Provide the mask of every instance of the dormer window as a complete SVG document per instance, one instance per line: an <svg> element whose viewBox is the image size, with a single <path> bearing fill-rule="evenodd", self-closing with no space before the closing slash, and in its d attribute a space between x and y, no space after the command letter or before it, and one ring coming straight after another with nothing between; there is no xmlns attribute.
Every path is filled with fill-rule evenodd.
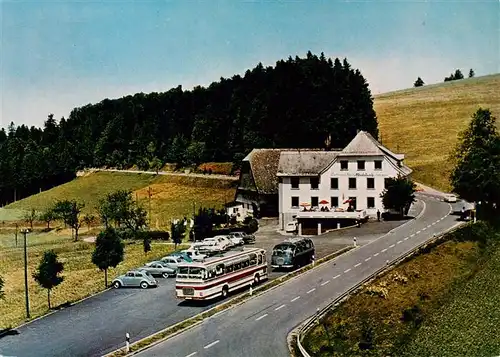
<svg viewBox="0 0 500 357"><path fill-rule="evenodd" d="M361 171L364 171L365 169L365 161L363 160L358 160L357 163L357 169Z"/></svg>
<svg viewBox="0 0 500 357"><path fill-rule="evenodd" d="M340 162L340 166L341 170L348 170L348 161L346 160L341 160Z"/></svg>

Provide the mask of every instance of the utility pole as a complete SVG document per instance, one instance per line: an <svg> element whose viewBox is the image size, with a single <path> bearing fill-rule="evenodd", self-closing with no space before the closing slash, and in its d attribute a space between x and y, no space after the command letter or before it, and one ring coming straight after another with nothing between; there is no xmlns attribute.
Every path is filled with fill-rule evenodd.
<svg viewBox="0 0 500 357"><path fill-rule="evenodd" d="M16 222L15 227L15 245L17 248L18 244L18 225Z"/></svg>
<svg viewBox="0 0 500 357"><path fill-rule="evenodd" d="M30 318L29 303L28 283L27 264L27 237L28 229L24 229L20 231L22 232L24 236L24 270L25 290L25 294L26 314L28 319Z"/></svg>
<svg viewBox="0 0 500 357"><path fill-rule="evenodd" d="M149 205L149 226L151 226L151 203L152 191L150 185L148 188Z"/></svg>
<svg viewBox="0 0 500 357"><path fill-rule="evenodd" d="M195 218L196 214L195 207L195 203L193 200L193 241L196 242L195 231Z"/></svg>

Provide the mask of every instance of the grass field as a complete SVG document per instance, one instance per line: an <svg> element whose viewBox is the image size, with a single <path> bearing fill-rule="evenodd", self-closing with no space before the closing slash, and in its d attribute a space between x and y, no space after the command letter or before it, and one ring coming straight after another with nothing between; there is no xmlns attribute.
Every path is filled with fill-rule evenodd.
<svg viewBox="0 0 500 357"><path fill-rule="evenodd" d="M64 281L51 292L52 307L68 302L72 302L104 289L104 274L97 269L91 262L91 255L95 244L84 242L72 242L67 230L63 230L59 233L33 233L28 235L28 262L29 290L31 314L33 318L47 313L47 293L37 285L32 276L45 250L52 249L58 254L59 258L64 264ZM18 236L18 247L15 246L14 234L1 232L0 237L0 274L5 282L5 300L0 300L0 329L11 326L15 326L24 321L25 316L24 293L24 281L22 235ZM165 255L172 250L173 246L160 243L153 243L152 248L147 257L144 255L142 243L126 244L124 262L120 263L116 269L110 269L108 274L109 280L129 269L141 266L146 262Z"/></svg>
<svg viewBox="0 0 500 357"><path fill-rule="evenodd" d="M476 242L451 240L440 244L427 253L418 256L400 265L387 274L375 280L362 290L343 303L324 319L324 324L313 328L305 339L306 348L315 356L357 356L361 355L382 356L488 356L498 355L500 351L500 339L495 331L500 321L500 313L497 307L500 302L500 290L492 288L500 284L500 249L497 245L492 256L483 255ZM371 335L374 348L367 353L360 350L359 343ZM403 320L404 310L407 310L407 318ZM329 334L324 333L326 328Z"/></svg>
<svg viewBox="0 0 500 357"><path fill-rule="evenodd" d="M151 188L151 199L152 225L158 227L169 228L171 218L180 218L185 215L192 216L193 206L197 209L201 206L206 207L222 207L224 203L232 201L235 193L234 181L207 179L196 177L174 176L159 176L147 174L138 174L107 172L96 172L72 181L49 190L29 197L11 204L0 210L0 221L22 217L22 211L31 209L42 210L57 200L64 199L76 199L85 203L84 213L94 212L100 198L118 189L125 189L133 191L133 195L149 211L148 188Z"/></svg>
<svg viewBox="0 0 500 357"><path fill-rule="evenodd" d="M383 144L392 150L406 155L406 162L414 171L414 179L435 188L448 191L450 187L448 180L450 170L449 155L457 140L457 136L468 124L473 113L480 107L489 108L500 121L500 74L455 81L381 94L374 97L374 108L377 114L381 139Z"/></svg>

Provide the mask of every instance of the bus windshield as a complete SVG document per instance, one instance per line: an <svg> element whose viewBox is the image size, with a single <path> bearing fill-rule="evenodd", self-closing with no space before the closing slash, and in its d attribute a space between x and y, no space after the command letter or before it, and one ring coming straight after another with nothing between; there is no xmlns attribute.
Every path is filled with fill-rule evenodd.
<svg viewBox="0 0 500 357"><path fill-rule="evenodd" d="M206 278L206 272L205 268L199 267L192 267L182 266L178 268L177 278L192 279L202 279Z"/></svg>
<svg viewBox="0 0 500 357"><path fill-rule="evenodd" d="M273 256L280 256L282 257L287 256L291 256L293 253L293 247L288 245L277 245L273 250Z"/></svg>

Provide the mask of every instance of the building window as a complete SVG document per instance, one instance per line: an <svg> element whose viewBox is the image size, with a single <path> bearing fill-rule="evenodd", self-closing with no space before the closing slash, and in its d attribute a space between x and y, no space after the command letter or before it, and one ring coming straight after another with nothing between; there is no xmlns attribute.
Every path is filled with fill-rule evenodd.
<svg viewBox="0 0 500 357"><path fill-rule="evenodd" d="M365 170L365 161L363 160L358 160L357 163L357 169L360 170Z"/></svg>
<svg viewBox="0 0 500 357"><path fill-rule="evenodd" d="M299 197L295 196L293 197L291 197L291 204L292 208L298 208L299 206Z"/></svg>
<svg viewBox="0 0 500 357"><path fill-rule="evenodd" d="M355 210L357 209L357 202L356 197L349 197L350 203L349 203L351 207Z"/></svg>
<svg viewBox="0 0 500 357"><path fill-rule="evenodd" d="M292 177L291 180L291 188L294 189L299 189L299 178L297 177Z"/></svg>
<svg viewBox="0 0 500 357"><path fill-rule="evenodd" d="M331 207L333 208L337 208L339 205L339 198L337 197L331 197Z"/></svg>
<svg viewBox="0 0 500 357"><path fill-rule="evenodd" d="M319 201L318 197L311 197L311 206L314 207L318 207L319 203Z"/></svg>
<svg viewBox="0 0 500 357"><path fill-rule="evenodd" d="M317 190L319 187L319 178L313 177L311 179L310 177L310 181L311 189Z"/></svg>
<svg viewBox="0 0 500 357"><path fill-rule="evenodd" d="M389 179L391 178L385 178L384 181L384 188L387 189L389 184Z"/></svg>
<svg viewBox="0 0 500 357"><path fill-rule="evenodd" d="M340 163L341 170L348 170L348 161L346 160L341 160Z"/></svg>
<svg viewBox="0 0 500 357"><path fill-rule="evenodd" d="M375 198L373 197L367 197L367 207L368 209L375 208Z"/></svg>
<svg viewBox="0 0 500 357"><path fill-rule="evenodd" d="M375 189L375 179L373 178L367 178L367 189Z"/></svg>
<svg viewBox="0 0 500 357"><path fill-rule="evenodd" d="M349 189L356 189L356 178L349 178Z"/></svg>
<svg viewBox="0 0 500 357"><path fill-rule="evenodd" d="M375 170L382 170L382 160L375 160L374 162Z"/></svg>
<svg viewBox="0 0 500 357"><path fill-rule="evenodd" d="M338 178L331 178L331 189L337 190L338 188Z"/></svg>

